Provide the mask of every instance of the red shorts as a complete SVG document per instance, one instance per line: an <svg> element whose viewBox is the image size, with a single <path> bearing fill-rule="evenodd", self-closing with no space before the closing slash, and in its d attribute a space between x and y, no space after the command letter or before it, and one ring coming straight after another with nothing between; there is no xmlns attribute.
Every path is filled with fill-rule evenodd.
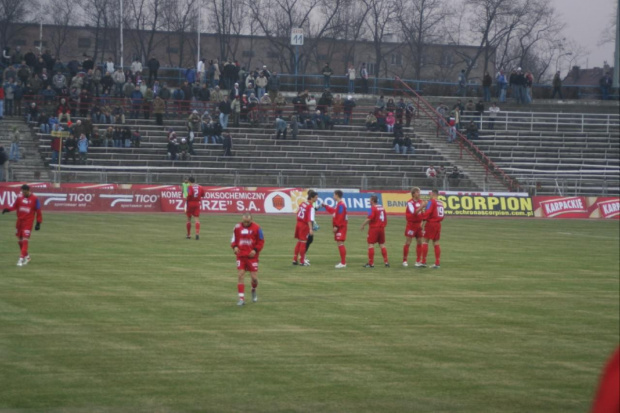
<svg viewBox="0 0 620 413"><path fill-rule="evenodd" d="M427 222L424 233L424 238L428 240L439 241L440 239L441 227L441 223L439 222Z"/></svg>
<svg viewBox="0 0 620 413"><path fill-rule="evenodd" d="M310 229L309 224L302 222L298 221L295 230L294 238L295 238L301 241L306 241L308 238L309 233Z"/></svg>
<svg viewBox="0 0 620 413"><path fill-rule="evenodd" d="M192 216L197 217L201 216L200 215L200 203L194 203L190 204L187 204L186 209L186 214L188 218Z"/></svg>
<svg viewBox="0 0 620 413"><path fill-rule="evenodd" d="M334 237L335 241L339 241L343 242L346 241L347 230L347 226L341 226L343 227L339 227L337 231L334 233Z"/></svg>
<svg viewBox="0 0 620 413"><path fill-rule="evenodd" d="M368 244L373 244L377 243L381 244L385 244L385 228L383 227L375 227L373 228L369 228L369 230L367 240Z"/></svg>
<svg viewBox="0 0 620 413"><path fill-rule="evenodd" d="M257 272L258 270L258 258L256 257L252 258L246 257L237 257L237 261L236 262L238 271L239 270L243 270L251 272Z"/></svg>
<svg viewBox="0 0 620 413"><path fill-rule="evenodd" d="M405 232L405 236L411 238L422 238L423 236L422 234L421 223L409 223L408 221Z"/></svg>
<svg viewBox="0 0 620 413"><path fill-rule="evenodd" d="M31 234L34 222L32 221L26 221L18 220L16 224L16 236L19 238L29 238Z"/></svg>

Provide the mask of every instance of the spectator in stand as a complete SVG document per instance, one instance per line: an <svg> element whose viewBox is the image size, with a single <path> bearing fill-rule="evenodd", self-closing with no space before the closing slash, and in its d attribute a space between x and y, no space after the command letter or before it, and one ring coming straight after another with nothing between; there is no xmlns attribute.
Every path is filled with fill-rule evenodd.
<svg viewBox="0 0 620 413"><path fill-rule="evenodd" d="M6 47L3 49L2 56L2 63L6 66L10 65L11 61L11 51L10 47Z"/></svg>
<svg viewBox="0 0 620 413"><path fill-rule="evenodd" d="M201 120L200 115L199 115L197 110L194 110L189 116L187 122L187 129L188 133L196 133L200 131Z"/></svg>
<svg viewBox="0 0 620 413"><path fill-rule="evenodd" d="M131 147L131 142L132 134L130 128L126 125L122 130L122 140L124 144L124 147L128 148Z"/></svg>
<svg viewBox="0 0 620 413"><path fill-rule="evenodd" d="M515 96L514 96L516 103L521 104L526 104L526 82L525 75L520 67L518 67L513 81L514 83Z"/></svg>
<svg viewBox="0 0 620 413"><path fill-rule="evenodd" d="M37 121L39 114L39 110L37 104L34 102L32 102L26 111L26 118L28 123Z"/></svg>
<svg viewBox="0 0 620 413"><path fill-rule="evenodd" d="M448 133L447 142L450 143L454 142L457 138L458 124L455 118L454 117L450 117L448 121ZM455 113L458 114L458 111Z"/></svg>
<svg viewBox="0 0 620 413"><path fill-rule="evenodd" d="M415 149L413 146L411 138L409 136L405 136L402 140L401 149L401 154L405 155L408 154L413 154L415 153Z"/></svg>
<svg viewBox="0 0 620 413"><path fill-rule="evenodd" d="M497 95L499 102L505 102L506 98L507 80L503 70L501 70L496 74L496 79Z"/></svg>
<svg viewBox="0 0 620 413"><path fill-rule="evenodd" d="M65 164L68 165L69 158L73 159L72 160L72 164L75 165L77 162L76 158L77 142L75 138L71 135L66 139L65 144Z"/></svg>
<svg viewBox="0 0 620 413"><path fill-rule="evenodd" d="M228 100L227 96L219 103L218 107L220 114L220 118L219 116L221 126L225 131L228 127L228 122L229 116L231 112L231 106Z"/></svg>
<svg viewBox="0 0 620 413"><path fill-rule="evenodd" d="M341 122L341 118L343 111L343 102L342 98L340 94L337 94L334 99L332 103L332 107L333 119L334 123L339 123Z"/></svg>
<svg viewBox="0 0 620 413"><path fill-rule="evenodd" d="M51 133L51 127L49 122L49 118L45 112L41 111L37 118L36 123L37 121L37 126L39 129L40 133L47 134Z"/></svg>
<svg viewBox="0 0 620 413"><path fill-rule="evenodd" d="M390 133L394 131L394 126L396 122L393 112L388 112L385 122L386 124L386 128L387 132L391 132Z"/></svg>
<svg viewBox="0 0 620 413"><path fill-rule="evenodd" d="M355 93L355 89L356 71L353 65L354 64L349 64L349 67L347 71L348 83L348 92L351 94Z"/></svg>
<svg viewBox="0 0 620 413"><path fill-rule="evenodd" d="M367 116L365 123L367 131L376 132L378 128L377 119L373 112L374 111L370 111Z"/></svg>
<svg viewBox="0 0 620 413"><path fill-rule="evenodd" d="M461 171L459 170L458 166L454 165L452 170L451 172L448 176L449 181L452 186L459 186L461 180L463 176Z"/></svg>
<svg viewBox="0 0 620 413"><path fill-rule="evenodd" d="M317 102L314 95L310 95L306 100L306 105L308 112L312 114L313 113L316 111L317 103Z"/></svg>
<svg viewBox="0 0 620 413"><path fill-rule="evenodd" d="M265 76L265 74L262 70L255 82L258 92L257 96L259 100L260 100L265 93L266 91L266 87L268 83L268 79Z"/></svg>
<svg viewBox="0 0 620 413"><path fill-rule="evenodd" d="M4 96L5 94L4 100L5 112L6 116L12 116L14 107L14 92L16 85L16 83L13 78L9 78L7 82L4 85Z"/></svg>
<svg viewBox="0 0 620 413"><path fill-rule="evenodd" d="M12 126L11 131L8 136L11 143L9 155L9 161L16 162L20 160L20 150L21 134L16 126Z"/></svg>
<svg viewBox="0 0 620 413"><path fill-rule="evenodd" d="M225 133L223 137L223 143L222 141L223 149L224 151L223 156L228 157L232 156L232 147L233 147L231 135L229 133Z"/></svg>
<svg viewBox="0 0 620 413"><path fill-rule="evenodd" d="M458 77L458 85L457 96L460 96L465 97L467 94L467 82L466 73L465 69L462 69L459 74Z"/></svg>
<svg viewBox="0 0 620 413"><path fill-rule="evenodd" d="M202 58L197 62L196 73L197 81L201 84L205 84L206 74L206 59Z"/></svg>
<svg viewBox="0 0 620 413"><path fill-rule="evenodd" d="M322 70L323 80L323 89L327 89L331 88L331 77L333 73L333 71L329 65L329 63L325 63L325 64Z"/></svg>
<svg viewBox="0 0 620 413"><path fill-rule="evenodd" d="M258 123L258 119L259 101L257 97L256 97L254 93L250 93L250 95L247 101L248 119L252 124Z"/></svg>
<svg viewBox="0 0 620 413"><path fill-rule="evenodd" d="M114 147L116 148L120 148L124 145L122 144L123 138L123 134L122 130L120 126L117 126L114 131L113 141L114 143Z"/></svg>
<svg viewBox="0 0 620 413"><path fill-rule="evenodd" d="M599 84L601 89L601 96L602 100L609 100L610 98L610 93L609 93L613 84L613 81L611 76L609 72L606 72L603 77L599 80Z"/></svg>
<svg viewBox="0 0 620 413"><path fill-rule="evenodd" d="M115 66L113 58L110 56L107 60L104 66L104 71L111 74L115 72Z"/></svg>
<svg viewBox="0 0 620 413"><path fill-rule="evenodd" d="M430 165L426 170L426 177L429 179L434 181L437 177L437 172L433 165Z"/></svg>
<svg viewBox="0 0 620 413"><path fill-rule="evenodd" d="M387 103L385 106L385 110L388 112L395 112L396 108L396 106L394 101L391 97L390 99L388 99Z"/></svg>
<svg viewBox="0 0 620 413"><path fill-rule="evenodd" d="M18 83L19 84L16 84L13 92L14 94L14 111L16 116L22 116L22 101L24 93L24 87Z"/></svg>
<svg viewBox="0 0 620 413"><path fill-rule="evenodd" d="M528 72L525 73L525 103L528 104L532 103L533 99L533 94L532 90L534 78L532 73L528 71Z"/></svg>
<svg viewBox="0 0 620 413"><path fill-rule="evenodd" d="M141 144L141 134L138 128L132 132L131 141L131 143L132 147L137 148L139 148Z"/></svg>
<svg viewBox="0 0 620 413"><path fill-rule="evenodd" d="M317 105L317 109L322 111L322 113L327 114L333 103L333 96L330 90L329 89L325 89L320 98Z"/></svg>
<svg viewBox="0 0 620 413"><path fill-rule="evenodd" d="M278 92L276 99L275 98L276 116L282 117L284 109L286 105L286 100L282 94L281 92Z"/></svg>
<svg viewBox="0 0 620 413"><path fill-rule="evenodd" d="M218 60L216 58L211 65L212 75L213 80L212 83L212 87L218 86L219 84L221 73Z"/></svg>
<svg viewBox="0 0 620 413"><path fill-rule="evenodd" d="M405 111L406 127L410 127L413 117L415 114L415 107L411 101L407 101Z"/></svg>
<svg viewBox="0 0 620 413"><path fill-rule="evenodd" d="M59 132L62 132L62 128L56 124L55 126L57 130L52 132L52 138L50 146L52 151L50 164L57 164L60 158L59 155L62 148L62 138Z"/></svg>
<svg viewBox="0 0 620 413"><path fill-rule="evenodd" d="M491 88L493 80L489 73L485 71L482 82L483 90L483 99L486 103L490 101L491 92Z"/></svg>
<svg viewBox="0 0 620 413"><path fill-rule="evenodd" d="M375 111L380 110L384 110L386 105L385 104L384 96L382 94L377 100L375 104Z"/></svg>
<svg viewBox="0 0 620 413"><path fill-rule="evenodd" d="M403 118L406 107L406 105L403 98L401 97L398 102L397 102L395 111L395 115L397 122L402 124L403 122Z"/></svg>
<svg viewBox="0 0 620 413"><path fill-rule="evenodd" d="M151 88L147 88L145 93L144 94L144 98L142 106L143 115L145 120L151 119L150 118L150 117L152 106L154 99L154 94Z"/></svg>
<svg viewBox="0 0 620 413"><path fill-rule="evenodd" d="M293 115L290 118L291 135L291 139L296 140L298 135L299 129L299 124L297 116Z"/></svg>
<svg viewBox="0 0 620 413"><path fill-rule="evenodd" d="M498 113L500 112L500 109L494 101L489 109L489 127L487 127L491 130L494 130L495 121L496 121Z"/></svg>
<svg viewBox="0 0 620 413"><path fill-rule="evenodd" d="M344 113L344 121L345 125L349 125L350 121L351 122L353 110L355 108L356 104L351 95L349 95L345 101L343 105Z"/></svg>
<svg viewBox="0 0 620 413"><path fill-rule="evenodd" d="M83 133L82 133L79 138L78 142L77 143L78 150L79 162L81 165L85 165L87 161L88 151L89 142L85 134Z"/></svg>
<svg viewBox="0 0 620 413"><path fill-rule="evenodd" d="M3 182L8 181L8 167L9 161L3 146L0 145L0 182Z"/></svg>
<svg viewBox="0 0 620 413"><path fill-rule="evenodd" d="M126 80L126 77L121 67L118 67L114 73L112 77L115 85L116 90L115 91L115 97L119 98L123 97L123 91Z"/></svg>
<svg viewBox="0 0 620 413"><path fill-rule="evenodd" d="M274 101L276 97L279 92L280 86L280 80L279 75L278 73L274 71L268 78L268 83L267 87L269 95L271 100Z"/></svg>
<svg viewBox="0 0 620 413"><path fill-rule="evenodd" d="M170 160L174 161L177 159L178 145L179 147L178 142L176 138L173 139L168 141L167 148L167 158Z"/></svg>
<svg viewBox="0 0 620 413"><path fill-rule="evenodd" d="M362 93L367 94L369 93L369 89L368 84L369 74L366 65L366 63L362 63L360 70L360 74L362 82Z"/></svg>
<svg viewBox="0 0 620 413"><path fill-rule="evenodd" d="M148 84L153 86L153 82L158 80L158 71L160 67L160 63L157 58L153 56L148 60L147 65L149 71Z"/></svg>
<svg viewBox="0 0 620 413"><path fill-rule="evenodd" d="M403 140L400 134L395 134L393 140L392 144L392 148L396 154L400 154L401 152L401 148L403 145Z"/></svg>
<svg viewBox="0 0 620 413"><path fill-rule="evenodd" d="M125 111L123 107L119 104L117 104L114 108L112 114L114 121L115 124L125 124Z"/></svg>
<svg viewBox="0 0 620 413"><path fill-rule="evenodd" d="M105 97L114 95L113 94L114 80L113 81L112 74L114 72L106 72L104 76L102 77L101 82L102 95Z"/></svg>
<svg viewBox="0 0 620 413"><path fill-rule="evenodd" d="M261 122L264 122L269 120L269 112L272 108L273 106L270 98L268 94L264 94L262 98L260 99L259 104L259 118Z"/></svg>
<svg viewBox="0 0 620 413"><path fill-rule="evenodd" d="M106 148L109 147L114 146L114 128L110 125L105 131L104 135L103 133L104 139L104 144Z"/></svg>
<svg viewBox="0 0 620 413"><path fill-rule="evenodd" d="M484 104L482 100L479 100L477 104L475 106L475 114L478 121L477 120L478 128L481 129L482 127L482 119L485 109L485 108Z"/></svg>
<svg viewBox="0 0 620 413"><path fill-rule="evenodd" d="M143 96L139 88L138 90L137 88L132 91L130 96L132 104L132 110L131 114L132 118L136 119L140 118L139 117L140 110L143 102ZM130 84L132 83L127 83Z"/></svg>
<svg viewBox="0 0 620 413"><path fill-rule="evenodd" d="M552 80L553 92L551 98L552 99L554 99L558 95L560 100L563 100L562 89L561 91L562 85L562 80L560 75L560 71L557 71Z"/></svg>
<svg viewBox="0 0 620 413"><path fill-rule="evenodd" d="M275 139L278 140L282 137L282 139L286 139L287 133L287 122L283 119L279 117L277 117L275 121L276 134Z"/></svg>
<svg viewBox="0 0 620 413"><path fill-rule="evenodd" d="M472 119L475 112L475 107L476 107L473 101L473 100L470 99L465 106L463 120L466 121Z"/></svg>
<svg viewBox="0 0 620 413"><path fill-rule="evenodd" d="M59 105L57 107L56 112L59 122L62 122L64 117L67 123L71 121L71 111L69 106L65 98L61 98Z"/></svg>
<svg viewBox="0 0 620 413"><path fill-rule="evenodd" d="M239 127L240 118L241 110L241 95L238 95L232 99L231 106L231 113L233 117L233 124L235 127ZM267 96L268 98L268 95L264 95Z"/></svg>
<svg viewBox="0 0 620 413"><path fill-rule="evenodd" d="M478 139L479 135L478 127L476 123L475 124L473 120L471 120L467 126L466 131L468 141L469 140L471 140Z"/></svg>
<svg viewBox="0 0 620 413"><path fill-rule="evenodd" d="M137 74L141 73L143 69L142 63L138 57L136 57L132 63L131 66L131 72L134 76Z"/></svg>

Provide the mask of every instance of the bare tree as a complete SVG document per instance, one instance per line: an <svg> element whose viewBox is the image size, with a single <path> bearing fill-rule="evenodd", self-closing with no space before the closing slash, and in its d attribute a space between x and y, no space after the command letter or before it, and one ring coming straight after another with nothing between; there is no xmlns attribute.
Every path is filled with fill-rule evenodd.
<svg viewBox="0 0 620 413"><path fill-rule="evenodd" d="M208 0L208 7L212 12L209 16L209 22L210 26L216 35L219 47L219 57L222 61L229 58L235 59L239 43L239 37L247 23L247 16L245 13L245 7L243 2L235 0Z"/></svg>
<svg viewBox="0 0 620 413"><path fill-rule="evenodd" d="M48 38L53 48L53 51L56 56L59 56L66 42L70 32L70 24L80 19L80 9L73 0L51 0L45 9L48 22L52 25L46 32L49 36Z"/></svg>
<svg viewBox="0 0 620 413"><path fill-rule="evenodd" d="M196 19L197 15L196 10L197 0L165 0L163 7L162 26L165 31L176 33L176 36L165 36L169 65L182 67L185 63L185 46L192 37L189 32L196 29ZM173 54L177 54L178 58L175 63L173 59ZM171 53L174 49L178 53ZM189 43L191 51L191 43Z"/></svg>
<svg viewBox="0 0 620 413"><path fill-rule="evenodd" d="M414 78L419 79L423 78L421 73L424 60L426 56L426 48L428 44L440 41L442 28L444 22L448 14L446 5L444 0L401 0L400 5L400 13L398 13L398 20L402 31L403 39L410 52L413 66Z"/></svg>
<svg viewBox="0 0 620 413"><path fill-rule="evenodd" d="M28 17L29 17L28 12L35 9L35 2L32 0L0 0L0 45L8 45L15 36L21 29L17 24L27 21Z"/></svg>
<svg viewBox="0 0 620 413"><path fill-rule="evenodd" d="M400 46L400 43L393 43L390 45L386 42L387 38L395 36L397 29L397 16L399 12L399 6L396 0L362 0L368 10L365 21L365 25L368 31L368 35L373 45L375 57L374 66L374 76L379 78L381 70L381 65L384 61L385 56L389 55ZM387 76L387 67L384 72Z"/></svg>
<svg viewBox="0 0 620 413"><path fill-rule="evenodd" d="M127 33L136 40L134 42L134 52L136 56L140 56L144 61L151 53L155 45L155 35L161 23L161 19L163 12L163 0L127 0L127 6L128 10L127 15L128 27L134 29Z"/></svg>

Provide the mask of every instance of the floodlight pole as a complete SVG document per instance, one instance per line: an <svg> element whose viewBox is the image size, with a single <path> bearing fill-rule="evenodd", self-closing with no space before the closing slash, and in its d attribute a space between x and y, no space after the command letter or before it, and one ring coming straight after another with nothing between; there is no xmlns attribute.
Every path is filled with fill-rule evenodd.
<svg viewBox="0 0 620 413"><path fill-rule="evenodd" d="M201 49L200 51L201 44L200 46L201 36L201 29L200 31L202 21L201 16L201 10L200 3L198 0L197 5L197 55L196 68L197 68L200 61Z"/></svg>
<svg viewBox="0 0 620 413"><path fill-rule="evenodd" d="M120 14L119 12L120 20L120 62L121 70L125 71L124 70L124 50L123 29L123 18L124 4L123 0L120 0Z"/></svg>

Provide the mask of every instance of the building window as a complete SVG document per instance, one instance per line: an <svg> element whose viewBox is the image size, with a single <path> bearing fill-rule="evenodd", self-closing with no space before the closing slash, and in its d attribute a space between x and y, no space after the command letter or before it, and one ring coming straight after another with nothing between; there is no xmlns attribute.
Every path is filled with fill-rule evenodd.
<svg viewBox="0 0 620 413"><path fill-rule="evenodd" d="M39 47L40 46L40 42L39 40L35 40L33 43L33 44L35 47ZM47 47L47 41L43 41L42 43L42 47Z"/></svg>
<svg viewBox="0 0 620 413"><path fill-rule="evenodd" d="M376 76L376 68L375 63L366 63L366 66L368 73L369 76Z"/></svg>
<svg viewBox="0 0 620 413"><path fill-rule="evenodd" d="M250 57L254 57L255 56L255 52L251 50L247 50L242 52L242 57L246 57L246 58Z"/></svg>
<svg viewBox="0 0 620 413"><path fill-rule="evenodd" d="M392 54L391 57L391 64L394 65L398 66L402 66L402 55L399 53L395 54Z"/></svg>
<svg viewBox="0 0 620 413"><path fill-rule="evenodd" d="M90 47L91 43L91 39L89 38L78 38L78 47L81 48L86 48Z"/></svg>
<svg viewBox="0 0 620 413"><path fill-rule="evenodd" d="M172 54L178 54L179 52L179 48L177 47L168 47L167 49L167 53Z"/></svg>
<svg viewBox="0 0 620 413"><path fill-rule="evenodd" d="M15 39L13 42L14 46L25 46L27 43L25 39Z"/></svg>

